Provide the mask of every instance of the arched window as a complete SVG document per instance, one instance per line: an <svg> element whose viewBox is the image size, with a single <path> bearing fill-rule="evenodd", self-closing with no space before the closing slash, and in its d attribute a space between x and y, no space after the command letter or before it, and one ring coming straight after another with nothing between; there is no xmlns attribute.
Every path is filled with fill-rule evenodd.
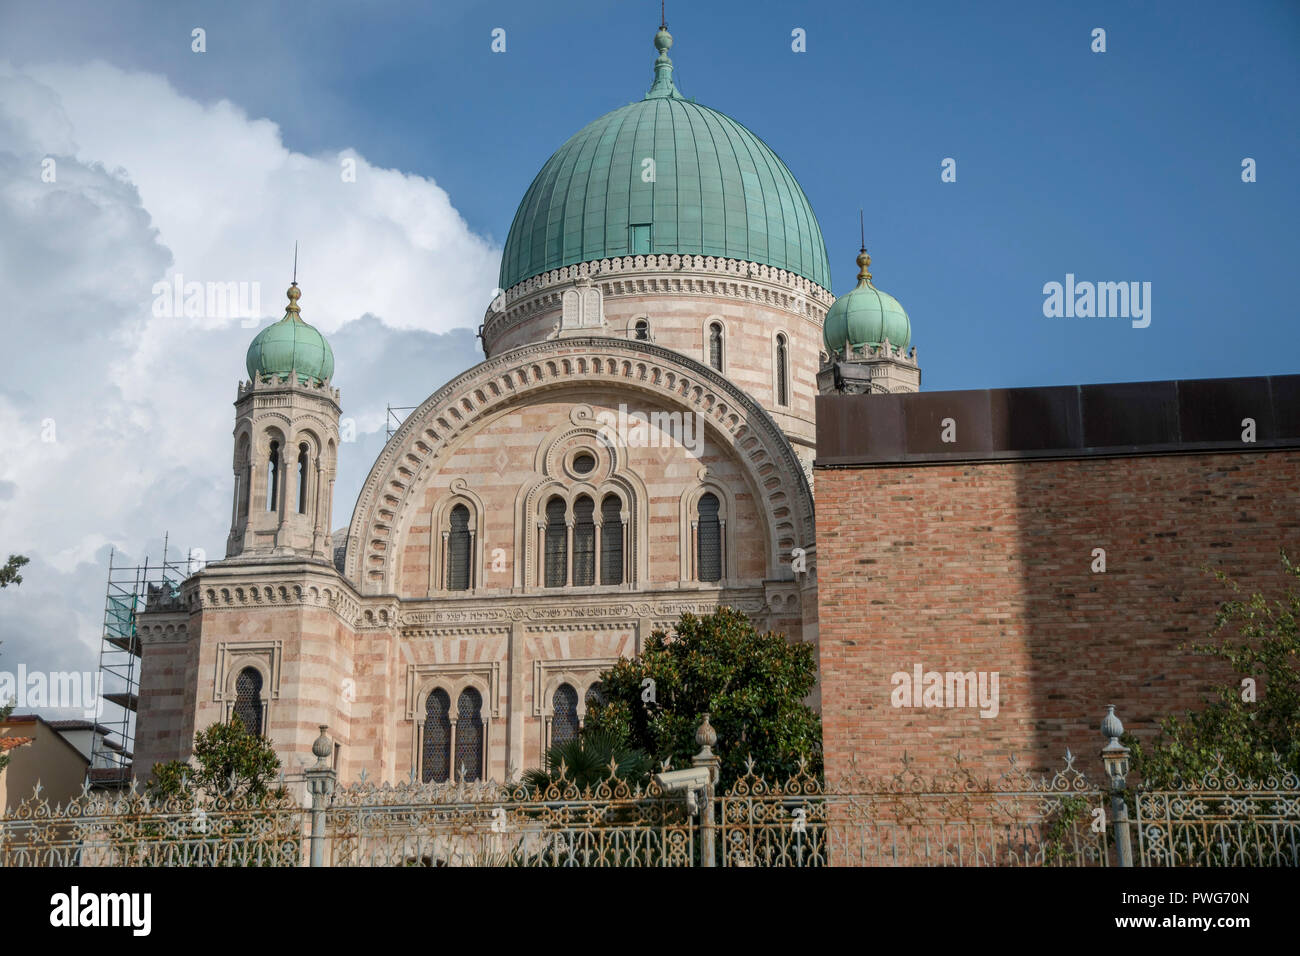
<svg viewBox="0 0 1300 956"><path fill-rule="evenodd" d="M306 442L299 445L298 468L298 485L297 508L298 513L305 514L307 510L308 467L309 451Z"/></svg>
<svg viewBox="0 0 1300 956"><path fill-rule="evenodd" d="M788 405L788 378L787 341L784 334L778 334L776 352L776 396L778 405Z"/></svg>
<svg viewBox="0 0 1300 956"><path fill-rule="evenodd" d="M575 739L578 734L577 691L570 685L566 683L561 685L554 691L551 743L556 744L565 743Z"/></svg>
<svg viewBox="0 0 1300 956"><path fill-rule="evenodd" d="M639 319L635 322L634 329L634 338L638 340L649 340L649 324L647 320L643 319Z"/></svg>
<svg viewBox="0 0 1300 956"><path fill-rule="evenodd" d="M450 512L447 557L447 590L468 590L470 586L471 538L469 529L470 511L464 504L456 504Z"/></svg>
<svg viewBox="0 0 1300 956"><path fill-rule="evenodd" d="M585 696L585 705L588 711L594 706L603 705L606 701L602 684L598 682L591 685Z"/></svg>
<svg viewBox="0 0 1300 956"><path fill-rule="evenodd" d="M703 582L717 582L722 578L721 528L718 499L712 492L704 494L700 499L698 506L699 517L697 531L697 549L698 579Z"/></svg>
<svg viewBox="0 0 1300 956"><path fill-rule="evenodd" d="M236 518L241 519L247 515L249 504L249 493L252 475L249 450L250 446L249 437L247 433L239 436L235 458L236 470Z"/></svg>
<svg viewBox="0 0 1300 956"><path fill-rule="evenodd" d="M573 583L577 586L589 586L595 584L595 542L594 501L585 495L578 498L574 505L575 524L574 529Z"/></svg>
<svg viewBox="0 0 1300 956"><path fill-rule="evenodd" d="M602 500L601 575L601 585L613 585L623 583L623 567L624 559L622 517L621 519L622 501L617 495L609 494Z"/></svg>
<svg viewBox="0 0 1300 956"><path fill-rule="evenodd" d="M272 441L270 445L270 455L268 465L268 478L267 511L273 512L277 510L278 504L278 477L280 466L280 447L278 441Z"/></svg>
<svg viewBox="0 0 1300 956"><path fill-rule="evenodd" d="M252 735L261 737L263 733L263 706L261 694L263 683L262 675L256 668L246 667L236 677L236 698L232 713Z"/></svg>
<svg viewBox="0 0 1300 956"><path fill-rule="evenodd" d="M422 782L442 783L448 781L450 772L450 745L451 735L449 695L443 689L434 689L427 699L422 746Z"/></svg>
<svg viewBox="0 0 1300 956"><path fill-rule="evenodd" d="M708 362L714 369L721 371L723 367L723 329L720 323L714 322L709 326L708 343Z"/></svg>
<svg viewBox="0 0 1300 956"><path fill-rule="evenodd" d="M552 497L546 507L547 520L545 535L544 579L546 587L563 587L567 582L567 531L565 502L560 497Z"/></svg>
<svg viewBox="0 0 1300 956"><path fill-rule="evenodd" d="M482 696L475 688L466 688L460 695L457 706L456 747L456 761L457 779L469 782L480 780L482 776L483 752L483 723L481 717Z"/></svg>

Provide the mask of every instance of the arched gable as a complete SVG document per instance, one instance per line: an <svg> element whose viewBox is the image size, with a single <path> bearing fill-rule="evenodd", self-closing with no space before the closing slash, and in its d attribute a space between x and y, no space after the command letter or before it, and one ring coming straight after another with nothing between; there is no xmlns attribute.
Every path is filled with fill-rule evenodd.
<svg viewBox="0 0 1300 956"><path fill-rule="evenodd" d="M812 495L798 458L779 427L762 406L716 371L679 353L648 343L592 336L521 347L489 359L440 388L407 418L379 455L359 495L349 529L345 572L364 595L394 592L397 533L418 504L412 498L427 473L440 465L447 449L501 411L542 392L579 385L607 385L615 395L632 391L651 395L670 407L702 415L712 440L730 451L746 471L767 536L768 578L790 578L788 555L793 547L811 547L815 536Z"/></svg>

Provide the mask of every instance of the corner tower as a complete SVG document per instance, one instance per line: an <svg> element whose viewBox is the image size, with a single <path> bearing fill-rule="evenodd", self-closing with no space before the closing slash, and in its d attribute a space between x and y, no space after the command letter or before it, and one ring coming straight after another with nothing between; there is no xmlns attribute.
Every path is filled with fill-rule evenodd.
<svg viewBox="0 0 1300 956"><path fill-rule="evenodd" d="M287 291L289 301L284 318L259 332L248 349L246 365L250 380L240 384L236 401L234 460L235 491L226 557L280 555L331 561L330 525L338 446L339 392L330 385L335 363L331 347L320 332L302 320L298 303L301 293L295 280Z"/></svg>
<svg viewBox="0 0 1300 956"><path fill-rule="evenodd" d="M823 394L831 393L854 394L914 392L919 391L920 371L915 346L908 351L911 340L910 320L898 300L873 286L868 268L872 259L863 245L856 261L859 267L858 286L834 301L823 323L823 341L827 357L817 375L818 390Z"/></svg>

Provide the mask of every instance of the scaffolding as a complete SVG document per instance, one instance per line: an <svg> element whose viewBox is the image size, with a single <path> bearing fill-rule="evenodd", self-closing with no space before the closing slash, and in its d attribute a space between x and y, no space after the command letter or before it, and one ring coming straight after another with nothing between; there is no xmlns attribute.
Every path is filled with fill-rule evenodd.
<svg viewBox="0 0 1300 956"><path fill-rule="evenodd" d="M196 569L191 558L182 563L168 561L166 538L162 562L135 566L115 565L115 552L110 552L102 639L100 652L101 698L105 704L97 721L104 730L94 735L87 781L93 787L121 787L130 784L140 688L141 648L137 625L138 615L146 611L181 610L181 583Z"/></svg>
<svg viewBox="0 0 1300 956"><path fill-rule="evenodd" d="M390 439L394 433L398 430L409 413L420 406L393 406L390 404L386 406L387 410L386 423L386 437Z"/></svg>

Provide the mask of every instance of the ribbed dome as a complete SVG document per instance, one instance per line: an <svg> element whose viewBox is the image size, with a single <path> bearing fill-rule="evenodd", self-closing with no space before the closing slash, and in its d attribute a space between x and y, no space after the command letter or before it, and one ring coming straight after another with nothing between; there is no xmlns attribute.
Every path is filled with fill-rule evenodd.
<svg viewBox="0 0 1300 956"><path fill-rule="evenodd" d="M297 301L301 294L295 281L288 290L289 303L284 318L262 330L253 340L247 352L246 366L250 379L259 379L268 375L283 379L296 369L300 384L320 384L330 379L334 370L334 359L331 347L321 333L300 318Z"/></svg>
<svg viewBox="0 0 1300 956"><path fill-rule="evenodd" d="M644 99L601 116L574 135L548 160L527 191L517 211L506 241L499 282L504 290L525 279L562 266L630 254L695 254L748 260L787 270L829 289L830 273L823 237L806 195L786 166L770 148L744 126L721 113L681 97L672 82L672 65L666 52L673 40L664 29L656 37L655 83Z"/></svg>
<svg viewBox="0 0 1300 956"><path fill-rule="evenodd" d="M910 320L899 302L892 296L875 288L871 283L871 276L867 269L871 260L864 250L857 260L860 269L858 286L836 300L826 315L823 327L823 341L828 351L833 354L840 352L847 342L853 346L878 345L887 339L892 346L907 348L910 343Z"/></svg>

